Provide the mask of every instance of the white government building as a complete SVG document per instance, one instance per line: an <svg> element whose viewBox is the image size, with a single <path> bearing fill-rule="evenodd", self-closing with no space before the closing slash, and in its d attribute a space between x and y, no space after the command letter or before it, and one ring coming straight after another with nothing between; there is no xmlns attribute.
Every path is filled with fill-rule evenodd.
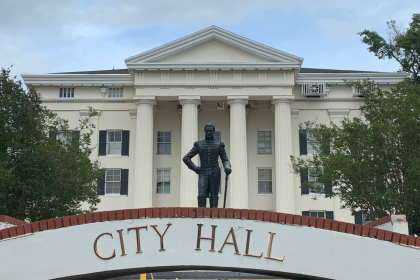
<svg viewBox="0 0 420 280"><path fill-rule="evenodd" d="M299 124L309 120L327 124L358 116L363 99L354 88L346 86L343 80L357 80L370 78L382 88L388 88L407 77L405 73L393 73L301 68L304 59L234 34L215 26L207 28L159 47L125 59L126 69L45 74L22 74L26 85L34 87L42 95L44 104L61 117L69 120L71 126L76 127L80 118L87 115L89 105L100 113L91 120L97 127L91 142L96 146L93 158L98 158L106 171L105 179L100 184L100 198L99 211L121 209L151 207L189 207L197 205L197 188L198 176L184 165L182 158L192 147L195 141L204 139L204 125L212 122L216 127L216 135L226 146L226 151L232 166L227 196L227 208L259 209L331 218L347 222L356 222L350 211L340 209L340 200L328 199L320 195L314 200L315 194L300 188L302 180L317 180L312 177L304 178L291 172L290 155L307 157L312 155L312 148L299 133ZM224 176L222 171L222 184L219 202L219 208L223 206Z"/></svg>

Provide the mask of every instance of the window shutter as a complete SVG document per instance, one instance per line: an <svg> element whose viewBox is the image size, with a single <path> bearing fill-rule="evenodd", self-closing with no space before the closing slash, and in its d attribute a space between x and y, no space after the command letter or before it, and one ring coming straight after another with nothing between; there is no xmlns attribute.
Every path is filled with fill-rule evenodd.
<svg viewBox="0 0 420 280"><path fill-rule="evenodd" d="M106 154L106 144L107 132L106 130L103 130L99 131L99 142L98 155L101 156L105 156Z"/></svg>
<svg viewBox="0 0 420 280"><path fill-rule="evenodd" d="M121 155L124 156L129 156L129 145L130 131L128 130L123 130L122 133L122 146Z"/></svg>
<svg viewBox="0 0 420 280"><path fill-rule="evenodd" d="M49 131L49 138L51 138L55 140L56 135L56 131Z"/></svg>
<svg viewBox="0 0 420 280"><path fill-rule="evenodd" d="M302 211L302 216L309 216L309 211Z"/></svg>
<svg viewBox="0 0 420 280"><path fill-rule="evenodd" d="M307 143L306 134L306 130L299 130L299 134L300 148L300 155L307 155Z"/></svg>
<svg viewBox="0 0 420 280"><path fill-rule="evenodd" d="M104 195L105 193L105 172L100 179L98 181L98 190L97 194L100 195Z"/></svg>
<svg viewBox="0 0 420 280"><path fill-rule="evenodd" d="M329 183L325 183L324 186L325 194L330 195L328 194L332 194L332 182L327 182Z"/></svg>
<svg viewBox="0 0 420 280"><path fill-rule="evenodd" d="M363 215L362 211L357 211L359 212L355 212L355 224L362 225L363 225Z"/></svg>
<svg viewBox="0 0 420 280"><path fill-rule="evenodd" d="M334 220L334 216L333 211L326 211L326 219Z"/></svg>
<svg viewBox="0 0 420 280"><path fill-rule="evenodd" d="M306 171L302 172L301 175L301 194L309 194L309 188L306 186L304 186L304 183L308 181L308 171L306 168Z"/></svg>
<svg viewBox="0 0 420 280"><path fill-rule="evenodd" d="M128 195L128 169L121 169L121 183L120 194L123 195Z"/></svg>

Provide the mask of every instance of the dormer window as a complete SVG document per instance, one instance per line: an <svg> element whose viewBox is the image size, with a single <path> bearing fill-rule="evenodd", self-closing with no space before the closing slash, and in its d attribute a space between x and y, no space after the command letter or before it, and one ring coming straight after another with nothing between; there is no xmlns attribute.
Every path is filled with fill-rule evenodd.
<svg viewBox="0 0 420 280"><path fill-rule="evenodd" d="M329 91L329 89L325 83L313 83L309 84L302 84L301 87L301 92L302 96L309 98L318 97L323 97L328 95Z"/></svg>

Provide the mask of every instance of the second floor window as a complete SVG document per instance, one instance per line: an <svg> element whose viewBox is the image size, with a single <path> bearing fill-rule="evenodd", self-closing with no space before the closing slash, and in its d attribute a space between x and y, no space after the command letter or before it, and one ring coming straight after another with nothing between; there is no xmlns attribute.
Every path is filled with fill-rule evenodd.
<svg viewBox="0 0 420 280"><path fill-rule="evenodd" d="M100 130L99 133L99 142L98 155L101 156L113 155L128 156L129 154L129 146L130 130Z"/></svg>
<svg viewBox="0 0 420 280"><path fill-rule="evenodd" d="M59 94L59 98L74 98L74 88L60 88Z"/></svg>
<svg viewBox="0 0 420 280"><path fill-rule="evenodd" d="M300 155L305 155L312 156L315 154L317 154L317 150L321 149L320 148L320 144L316 143L311 143L315 138L314 139L314 134L309 131L305 130L301 130L299 131L300 151ZM329 151L327 150L322 152L324 153L328 153Z"/></svg>
<svg viewBox="0 0 420 280"><path fill-rule="evenodd" d="M272 154L271 132L272 131L259 131L257 132L258 138L258 154Z"/></svg>
<svg viewBox="0 0 420 280"><path fill-rule="evenodd" d="M157 154L160 155L170 155L171 153L171 131L158 131L157 134Z"/></svg>
<svg viewBox="0 0 420 280"><path fill-rule="evenodd" d="M115 154L119 155L121 154L122 144L122 131L108 131L107 148L107 154Z"/></svg>

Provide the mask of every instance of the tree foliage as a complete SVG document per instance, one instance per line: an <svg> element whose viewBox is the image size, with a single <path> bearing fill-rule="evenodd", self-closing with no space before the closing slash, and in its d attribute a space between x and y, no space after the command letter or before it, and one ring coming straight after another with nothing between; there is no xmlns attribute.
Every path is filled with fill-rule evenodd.
<svg viewBox="0 0 420 280"><path fill-rule="evenodd" d="M409 221L411 232L419 232L420 186L420 86L406 81L400 83L389 91L381 90L368 80L360 82L348 83L349 86L357 86L365 98L365 104L360 108L361 116L351 119L346 118L339 124L326 125L308 121L300 126L312 131L315 139L310 141L318 152L311 158L299 158L291 157L294 171L298 173L304 172L308 167L313 167L320 183L326 184L333 182L333 193L327 197L338 196L342 202L342 207L354 211L360 210L369 214L371 219L393 214L406 214ZM307 186L316 189L312 182L307 182Z"/></svg>
<svg viewBox="0 0 420 280"><path fill-rule="evenodd" d="M358 34L362 37L362 42L370 46L368 50L376 55L380 59L395 59L400 64L401 68L400 70L411 74L411 81L420 85L420 14L413 14L408 30L398 26L395 20L387 21L388 29L388 40L386 40L375 31L364 30Z"/></svg>
<svg viewBox="0 0 420 280"><path fill-rule="evenodd" d="M92 151L90 139L94 127L89 123L89 118L81 119L77 128L70 130L68 122L57 117L54 113L42 106L40 96L34 89L24 90L20 81L10 78L8 69L1 69L0 78L0 213L20 219L24 219L33 221L78 213L82 212L81 204L86 203L92 211L99 201L97 194L97 188L96 181L102 174L97 161L91 162L90 157ZM60 141L55 137L50 137L50 131L63 134ZM91 117L96 113L90 108Z"/></svg>

